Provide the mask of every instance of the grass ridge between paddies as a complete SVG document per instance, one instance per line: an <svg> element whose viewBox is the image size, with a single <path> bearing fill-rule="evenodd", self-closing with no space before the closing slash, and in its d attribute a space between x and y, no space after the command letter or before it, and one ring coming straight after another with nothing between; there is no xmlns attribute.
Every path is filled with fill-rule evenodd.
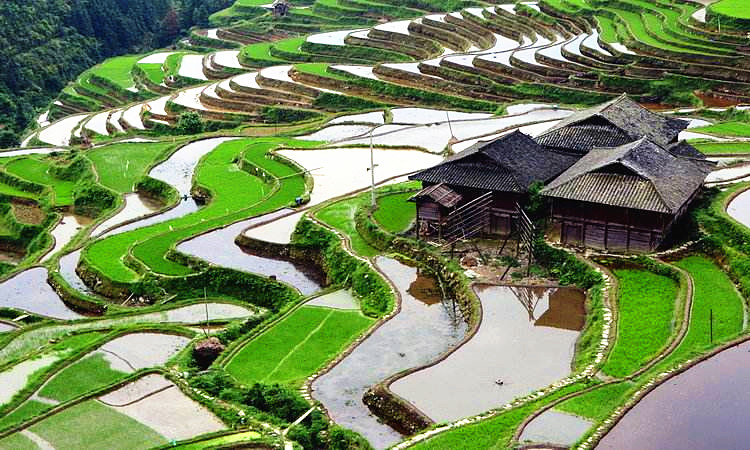
<svg viewBox="0 0 750 450"><path fill-rule="evenodd" d="M292 167L266 157L269 151L281 145L296 147L313 147L319 143L274 138L242 139L223 143L203 158L196 169L193 182L209 190L212 197L208 204L192 214L179 218L112 236L94 243L86 249L85 258L108 278L117 282L128 283L136 281L139 275L124 264L124 258L134 244L133 254L153 271L169 275L182 275L190 273L190 269L164 258L168 251L179 241L212 229L240 220L265 213L288 205L304 192L304 179L302 175L294 176L297 172ZM267 198L271 187L260 179L239 168L236 161L244 152L244 157L277 177L282 178L280 189Z"/></svg>

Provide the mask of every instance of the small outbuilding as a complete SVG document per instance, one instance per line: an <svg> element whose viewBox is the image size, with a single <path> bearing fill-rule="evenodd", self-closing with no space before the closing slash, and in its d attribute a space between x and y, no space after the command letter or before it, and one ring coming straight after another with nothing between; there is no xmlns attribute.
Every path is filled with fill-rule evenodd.
<svg viewBox="0 0 750 450"><path fill-rule="evenodd" d="M285 17L290 12L291 6L288 0L275 0L272 5L272 9L274 17Z"/></svg>
<svg viewBox="0 0 750 450"><path fill-rule="evenodd" d="M530 137L518 130L491 141L478 143L434 166L408 177L422 182L424 189L411 198L417 203L417 217L419 229L430 235L441 235L452 213L472 203L486 201L488 221L483 228L483 232L502 235L510 233L518 213L515 205L525 203L529 188L537 181L545 183L553 179L573 164L578 156L548 150L538 144Z"/></svg>

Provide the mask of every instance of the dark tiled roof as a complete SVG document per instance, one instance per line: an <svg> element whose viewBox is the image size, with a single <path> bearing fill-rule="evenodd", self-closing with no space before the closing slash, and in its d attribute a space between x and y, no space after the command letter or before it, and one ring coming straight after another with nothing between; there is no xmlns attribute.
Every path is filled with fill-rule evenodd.
<svg viewBox="0 0 750 450"><path fill-rule="evenodd" d="M578 157L567 154L563 154L545 149L528 136L518 131L516 131L489 142L481 142L447 159L438 165L411 176L409 178L432 183L445 183L450 185L505 192L525 192L534 181L547 182L572 165Z"/></svg>
<svg viewBox="0 0 750 450"><path fill-rule="evenodd" d="M584 154L593 148L598 147L614 147L626 144L633 141L630 136L617 128L610 125L600 124L575 124L559 129L554 132L546 133L537 138L538 143L548 148L575 153Z"/></svg>
<svg viewBox="0 0 750 450"><path fill-rule="evenodd" d="M411 176L409 178L431 183L443 183L455 186L505 192L524 192L510 172L501 167L494 165L489 161L483 163L458 161L451 163L444 163L430 168Z"/></svg>
<svg viewBox="0 0 750 450"><path fill-rule="evenodd" d="M635 142L614 148L593 149L542 191L546 196L672 214L676 213L702 184L713 167L713 163L703 160L677 156L665 150L645 137Z"/></svg>
<svg viewBox="0 0 750 450"><path fill-rule="evenodd" d="M688 123L684 120L667 117L650 111L624 95L616 99L601 105L571 115L538 137L537 142L550 148L567 150L583 153L597 147L607 147L623 145L645 136L660 146L665 147L675 141L680 132L686 128Z"/></svg>
<svg viewBox="0 0 750 450"><path fill-rule="evenodd" d="M427 198L447 208L450 208L457 205L461 201L462 196L451 189L446 184L441 183L427 187L420 191L410 198L409 201L413 201L422 198Z"/></svg>
<svg viewBox="0 0 750 450"><path fill-rule="evenodd" d="M684 141L680 141L669 146L667 150L674 155L692 158L705 159L705 155L693 146Z"/></svg>

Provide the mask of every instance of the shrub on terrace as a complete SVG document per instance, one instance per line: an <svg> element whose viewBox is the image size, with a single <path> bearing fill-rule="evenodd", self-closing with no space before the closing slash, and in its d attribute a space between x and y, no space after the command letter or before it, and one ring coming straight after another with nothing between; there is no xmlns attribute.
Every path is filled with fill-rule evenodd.
<svg viewBox="0 0 750 450"><path fill-rule="evenodd" d="M204 131L204 124L199 114L193 111L182 113L179 117L177 124L177 129L180 134L184 134L188 135L199 134Z"/></svg>

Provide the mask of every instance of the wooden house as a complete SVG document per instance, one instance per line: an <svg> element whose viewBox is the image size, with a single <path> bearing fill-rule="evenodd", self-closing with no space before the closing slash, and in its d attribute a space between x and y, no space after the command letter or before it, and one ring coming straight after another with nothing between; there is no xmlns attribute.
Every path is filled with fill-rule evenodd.
<svg viewBox="0 0 750 450"><path fill-rule="evenodd" d="M552 237L567 245L582 246L617 252L643 252L655 250L668 234L671 227L684 213L699 191L707 175L715 165L704 158L685 156L673 153L652 141L648 136L637 141L612 148L594 148L542 190L542 194L551 200ZM679 153L701 153L686 144L680 146Z"/></svg>
<svg viewBox="0 0 750 450"><path fill-rule="evenodd" d="M422 182L424 189L411 198L417 203L417 221L420 233L440 237L450 219L451 213L481 199L487 199L486 206L489 210L489 219L482 231L494 234L506 234L511 231L514 220L517 216L516 204L525 202L529 187L535 182L547 183L571 166L579 157L545 149L524 133L516 131L488 142L481 142L449 158L437 165L417 173L408 178Z"/></svg>
<svg viewBox="0 0 750 450"><path fill-rule="evenodd" d="M287 16L291 8L291 6L288 0L275 0L272 5L271 8L273 12L273 16L278 18Z"/></svg>

